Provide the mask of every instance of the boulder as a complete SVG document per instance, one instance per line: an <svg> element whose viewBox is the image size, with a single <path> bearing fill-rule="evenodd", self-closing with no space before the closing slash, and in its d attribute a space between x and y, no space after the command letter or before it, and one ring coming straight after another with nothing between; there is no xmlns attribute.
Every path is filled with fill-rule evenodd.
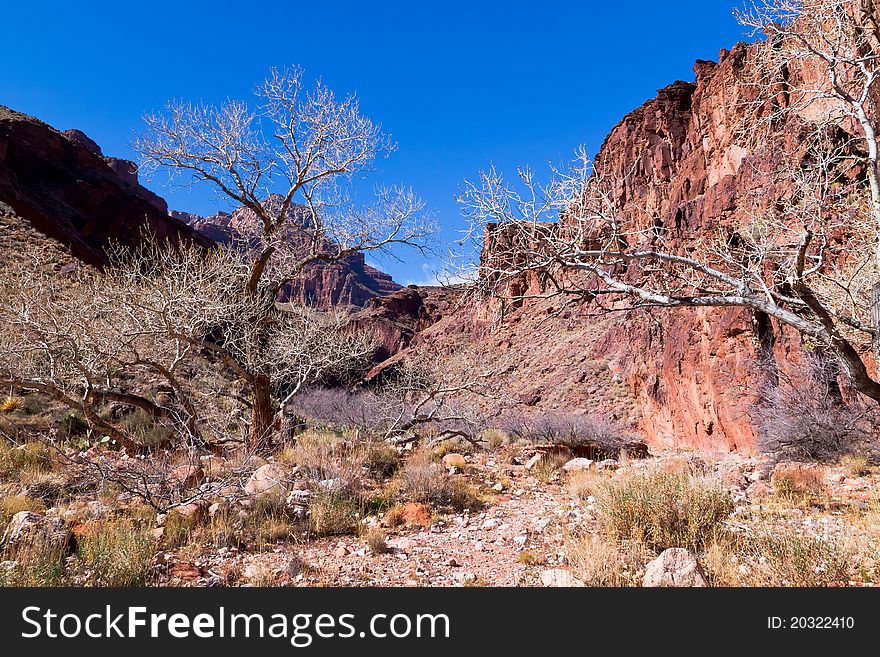
<svg viewBox="0 0 880 657"><path fill-rule="evenodd" d="M49 518L43 515L28 511L20 511L13 516L0 541L0 553L7 553L14 552L17 548L36 543L67 552L72 546L72 533L70 527L60 518Z"/></svg>
<svg viewBox="0 0 880 657"><path fill-rule="evenodd" d="M562 569L550 569L541 572L540 577L542 584L546 587L585 587L585 583L572 575L569 571Z"/></svg>
<svg viewBox="0 0 880 657"><path fill-rule="evenodd" d="M448 453L442 457L442 464L447 468L457 468L461 470L465 469L467 466L467 462L464 455L456 453Z"/></svg>
<svg viewBox="0 0 880 657"><path fill-rule="evenodd" d="M289 492L284 471L275 464L266 464L257 469L250 477L244 488L246 494L256 499L270 501L285 501Z"/></svg>
<svg viewBox="0 0 880 657"><path fill-rule="evenodd" d="M648 564L643 579L643 587L707 587L708 583L705 574L696 557L689 551L683 548L669 548Z"/></svg>
<svg viewBox="0 0 880 657"><path fill-rule="evenodd" d="M565 463L561 469L565 472L587 471L594 466L594 461L586 458L574 458Z"/></svg>

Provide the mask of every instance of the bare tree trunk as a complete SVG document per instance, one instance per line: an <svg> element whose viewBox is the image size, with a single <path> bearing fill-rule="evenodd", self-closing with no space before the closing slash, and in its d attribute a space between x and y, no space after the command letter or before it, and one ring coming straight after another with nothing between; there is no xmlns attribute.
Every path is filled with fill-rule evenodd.
<svg viewBox="0 0 880 657"><path fill-rule="evenodd" d="M250 441L250 448L256 450L265 450L269 445L275 423L275 413L273 412L269 377L264 374L258 374L254 376L252 385L253 407L252 423Z"/></svg>

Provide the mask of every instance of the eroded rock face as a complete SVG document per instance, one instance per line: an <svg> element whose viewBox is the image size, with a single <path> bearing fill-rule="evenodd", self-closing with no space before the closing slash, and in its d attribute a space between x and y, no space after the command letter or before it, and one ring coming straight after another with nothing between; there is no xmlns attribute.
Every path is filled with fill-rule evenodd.
<svg viewBox="0 0 880 657"><path fill-rule="evenodd" d="M534 299L503 307L499 300L489 300L465 313L457 312L420 331L410 343L427 346L457 332L469 345L461 358L450 357L449 368L466 369L469 362L493 359L506 365L496 378L497 388L538 412L581 412L602 414L626 426L639 429L652 447L754 452L758 449L754 410L769 361L793 377L798 375L789 365L801 361L801 341L794 331L749 311L733 309L648 309L634 313L606 313L585 301L563 306L567 299ZM745 107L756 92L748 83L755 47L741 44L730 51L722 50L718 62L697 61L695 82L676 82L627 116L610 132L597 157L597 168L620 176L612 194L629 229L663 232L665 249L686 255L700 252L702 238L721 227L743 225L757 208L784 201L793 190L776 174L780 150L760 143L749 145L743 134ZM537 273L511 283L510 295L536 295L547 290ZM491 227L486 236L483 256L503 252L509 236ZM798 150L799 132L787 126L779 132L788 150ZM829 247L844 252L845 240ZM809 79L809 69L791 73Z"/></svg>
<svg viewBox="0 0 880 657"><path fill-rule="evenodd" d="M74 256L92 265L101 265L107 260L103 249L113 240L129 246L138 243L146 228L160 240L190 240L207 246L208 242L181 222L169 217L156 202L156 197L139 185L134 177L122 177L106 161L97 145L80 132L69 137L36 119L0 106L0 200L37 230L70 248Z"/></svg>

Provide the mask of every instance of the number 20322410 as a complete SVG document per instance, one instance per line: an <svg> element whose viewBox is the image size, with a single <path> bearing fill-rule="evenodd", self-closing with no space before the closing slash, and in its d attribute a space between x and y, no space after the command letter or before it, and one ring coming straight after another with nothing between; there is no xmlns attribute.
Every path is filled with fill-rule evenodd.
<svg viewBox="0 0 880 657"><path fill-rule="evenodd" d="M855 625L855 619L850 616L792 616L787 618L774 616L767 617L767 625L768 629L853 629Z"/></svg>

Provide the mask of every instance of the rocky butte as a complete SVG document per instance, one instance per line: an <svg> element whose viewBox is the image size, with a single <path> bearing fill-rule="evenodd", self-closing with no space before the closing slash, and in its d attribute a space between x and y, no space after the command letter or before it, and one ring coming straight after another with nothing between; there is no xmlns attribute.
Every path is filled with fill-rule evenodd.
<svg viewBox="0 0 880 657"><path fill-rule="evenodd" d="M496 388L538 412L581 412L605 414L642 432L653 447L752 452L757 451L755 408L767 364L795 376L802 349L797 333L753 312L737 309L645 309L630 313L602 313L589 301L568 304L563 298L529 299L503 308L498 299L486 299L455 311L414 335L407 353L414 355L460 340L467 345L458 356L447 350L449 367L464 369L477 360L493 358L505 365L495 378ZM774 203L792 192L772 174L777 155L767 144L749 145L742 132L750 99L756 91L746 83L754 65L755 45L739 44L729 51L721 50L718 62L697 61L695 82L677 81L622 119L606 138L596 158L596 169L618 172L620 181L613 193L621 214L637 228L656 226L667 232L669 249L686 254L699 248L700 237L714 227L744 225L759 189L765 203ZM545 291L539 276L531 274L512 284L518 294ZM488 231L483 254L504 253L504 233ZM783 139L796 145L799 136L783 127ZM399 293L381 301L390 307Z"/></svg>

